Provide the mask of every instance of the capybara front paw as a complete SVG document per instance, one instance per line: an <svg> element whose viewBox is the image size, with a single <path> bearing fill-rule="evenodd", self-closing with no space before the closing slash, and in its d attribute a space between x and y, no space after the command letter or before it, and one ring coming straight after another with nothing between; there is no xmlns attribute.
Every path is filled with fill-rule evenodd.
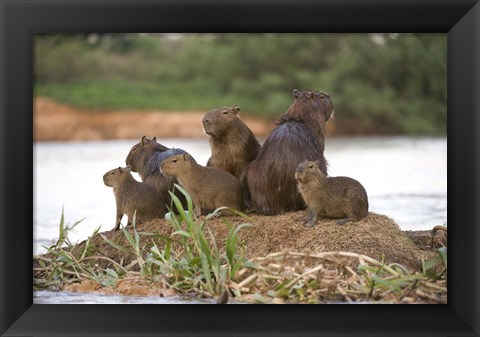
<svg viewBox="0 0 480 337"><path fill-rule="evenodd" d="M306 228L313 228L315 226L315 222L317 222L311 219L310 221L306 221L304 224Z"/></svg>
<svg viewBox="0 0 480 337"><path fill-rule="evenodd" d="M306 224L312 221L313 216L312 215L308 215L308 216L304 218L303 223L304 224Z"/></svg>

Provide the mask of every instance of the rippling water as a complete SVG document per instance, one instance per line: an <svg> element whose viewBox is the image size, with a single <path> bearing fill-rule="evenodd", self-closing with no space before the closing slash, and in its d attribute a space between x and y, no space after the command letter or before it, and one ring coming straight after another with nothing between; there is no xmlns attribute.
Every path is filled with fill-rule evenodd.
<svg viewBox="0 0 480 337"><path fill-rule="evenodd" d="M370 211L384 214L392 218L405 230L417 230L430 229L447 221L447 138L369 137L337 138L327 139L325 155L329 164L329 176L348 176L356 179L363 184L369 197ZM58 226L63 206L66 222L71 224L81 219L85 219L71 236L72 242L85 240L99 225L102 231L112 229L114 225L115 205L112 189L103 184L102 176L107 171L119 166L125 166L125 157L137 140L119 141L34 143L34 253L44 252L43 246L53 244L58 237ZM182 148L192 154L199 163L204 165L210 155L209 145L206 139L157 139L165 146ZM38 300L43 301L50 292L36 292Z"/></svg>

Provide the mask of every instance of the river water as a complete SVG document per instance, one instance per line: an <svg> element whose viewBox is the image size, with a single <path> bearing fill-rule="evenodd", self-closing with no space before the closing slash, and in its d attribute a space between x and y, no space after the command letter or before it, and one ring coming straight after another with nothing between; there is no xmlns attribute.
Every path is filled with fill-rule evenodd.
<svg viewBox="0 0 480 337"><path fill-rule="evenodd" d="M427 230L447 222L447 138L374 137L327 138L325 153L328 162L330 176L349 176L361 182L368 194L370 211L387 215L395 220L403 230ZM66 223L72 224L84 218L70 237L73 242L85 240L98 226L101 231L113 229L115 217L115 203L112 189L104 185L102 178L104 173L119 166L125 166L125 159L130 149L139 140L120 140L115 141L63 142L50 142L34 143L34 201L33 224L34 228L33 249L34 255L46 251L43 247L53 244L58 238L58 227L63 207ZM158 139L164 146L182 148L194 156L200 164L205 165L210 155L210 150L207 139ZM50 292L36 292L34 300L40 303L59 303L58 295L48 296ZM118 299L109 296L109 303L125 303L124 296ZM140 300L129 298L126 303L145 303L145 297ZM72 301L76 303L83 301L76 296ZM100 297L96 303L103 303Z"/></svg>

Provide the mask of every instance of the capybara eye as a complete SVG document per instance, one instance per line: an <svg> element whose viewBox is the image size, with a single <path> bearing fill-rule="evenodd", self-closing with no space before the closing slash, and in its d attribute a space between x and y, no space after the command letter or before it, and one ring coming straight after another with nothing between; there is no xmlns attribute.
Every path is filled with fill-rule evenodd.
<svg viewBox="0 0 480 337"><path fill-rule="evenodd" d="M132 152L135 152L137 148L136 146L132 148Z"/></svg>
<svg viewBox="0 0 480 337"><path fill-rule="evenodd" d="M309 168L313 168L315 166L311 165L310 164Z"/></svg>
<svg viewBox="0 0 480 337"><path fill-rule="evenodd" d="M223 111L224 116L225 115L228 114L228 111Z"/></svg>
<svg viewBox="0 0 480 337"><path fill-rule="evenodd" d="M177 161L177 159L172 160L173 163L176 163Z"/></svg>

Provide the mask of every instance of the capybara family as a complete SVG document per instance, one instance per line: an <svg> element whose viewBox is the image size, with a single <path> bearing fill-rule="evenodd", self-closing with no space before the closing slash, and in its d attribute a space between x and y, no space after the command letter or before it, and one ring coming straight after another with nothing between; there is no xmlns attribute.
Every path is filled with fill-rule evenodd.
<svg viewBox="0 0 480 337"><path fill-rule="evenodd" d="M203 118L202 123L205 131L209 136L209 141L211 148L212 154L207 163L207 166L215 167L229 172L237 178L241 184L245 203L249 200L249 196L246 176L248 166L257 156L260 149L260 145L253 133L243 122L238 115L240 108L237 104L231 107L216 108L207 112Z"/></svg>
<svg viewBox="0 0 480 337"><path fill-rule="evenodd" d="M230 173L226 171L212 167L206 167L199 165L189 154L183 154L170 157L162 162L160 166L163 173L177 178L181 186L188 192L191 197L193 202L195 215L207 214L222 206L233 208L239 210L243 208L242 188L237 178Z"/></svg>
<svg viewBox="0 0 480 337"><path fill-rule="evenodd" d="M313 227L320 217L341 219L336 222L340 224L353 220L357 221L362 219L368 215L368 199L367 194L364 188L357 180L347 177L327 177L321 169L323 163L318 160L316 161L305 161L299 164L295 172L295 178L298 184L298 188L309 209L310 213L305 222L307 227Z"/></svg>
<svg viewBox="0 0 480 337"><path fill-rule="evenodd" d="M181 149L171 149L157 142L155 137L149 139L145 136L131 148L126 159L127 168L112 170L104 175L105 185L114 187L117 203L117 219L125 212L130 218L134 208L139 213L137 217L141 222L162 215L171 204L171 198L168 192L174 190L174 183L180 184L192 197L195 215L207 214L222 206L240 210L251 205L259 215L272 215L309 208L310 214L306 221L308 227L312 227L320 216L340 219L338 223L361 219L368 214L368 198L365 190L359 182L347 177L327 177L327 163L324 155L326 122L333 116L334 105L330 95L319 91L301 91L294 89L294 99L287 111L277 120L276 125L261 146L252 132L238 116L240 109L238 105L212 109L205 114L202 121L203 127L209 138L211 154L206 166L199 165L191 155ZM143 183L138 182L130 175L130 169L141 176ZM180 191L175 191L184 206L187 200ZM121 219L117 220L115 230L119 225Z"/></svg>
<svg viewBox="0 0 480 337"><path fill-rule="evenodd" d="M128 166L124 168L121 167L111 170L104 174L103 179L105 185L113 188L116 204L116 217L114 230L119 230L121 219L125 213L128 218L127 226L132 223L134 214L136 211L136 223L138 224L152 220L164 216L166 212L165 200L163 195L157 191L154 187L146 183L136 181L130 173L131 169Z"/></svg>
<svg viewBox="0 0 480 337"><path fill-rule="evenodd" d="M276 128L267 137L256 159L252 161L248 169L247 181L253 205L257 213L265 215L273 215L295 210L305 209L305 204L297 188L294 176L297 166L305 160L320 160L319 169L327 175L327 164L324 157L325 125L332 115L334 107L332 99L326 93L314 91L303 91L293 90L294 101L284 115L278 120Z"/></svg>
<svg viewBox="0 0 480 337"><path fill-rule="evenodd" d="M179 183L174 177L166 176L160 172L160 165L165 159L178 154L184 154L188 153L181 149L171 149L164 146L156 141L156 137L149 139L144 135L141 140L131 148L126 158L126 164L131 167L132 172L138 172L143 182L147 183L155 187L158 191L164 195L167 206L170 206L171 198L168 191L174 191L174 183ZM175 195L179 197L183 205L186 205L184 195L178 191L175 191Z"/></svg>

